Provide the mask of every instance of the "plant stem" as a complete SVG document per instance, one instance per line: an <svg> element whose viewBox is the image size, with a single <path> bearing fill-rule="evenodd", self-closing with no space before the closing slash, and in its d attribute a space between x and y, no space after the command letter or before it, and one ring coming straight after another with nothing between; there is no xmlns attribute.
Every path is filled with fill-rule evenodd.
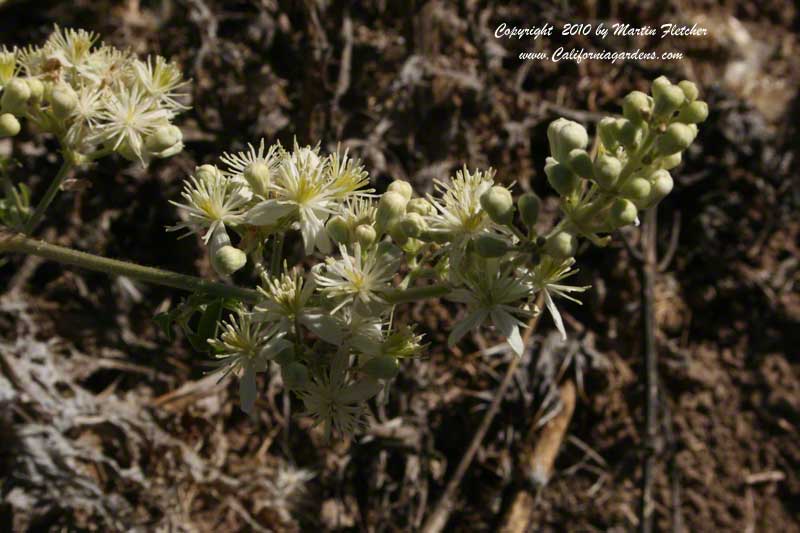
<svg viewBox="0 0 800 533"><path fill-rule="evenodd" d="M44 196L37 206L34 212L25 224L22 231L27 235L31 235L41 221L47 209L54 199L59 191L61 186L74 165L66 158L62 163L55 177L50 184Z"/></svg>
<svg viewBox="0 0 800 533"><path fill-rule="evenodd" d="M279 274L283 249L284 235L282 231L275 235L270 260L270 275L275 276Z"/></svg>
<svg viewBox="0 0 800 533"><path fill-rule="evenodd" d="M258 303L261 299L260 293L254 290L208 281L197 277L114 259L107 258L36 240L19 233L15 234L0 229L0 253L20 253L38 256L50 260L116 276L125 276L145 282L195 292L200 292L223 297L236 298L249 303ZM394 289L383 292L383 296L389 303L398 304L413 302L423 299L440 297L448 293L450 289L447 285L431 285L406 289Z"/></svg>
<svg viewBox="0 0 800 533"><path fill-rule="evenodd" d="M108 258L87 253L33 239L21 234L11 234L0 230L0 253L22 253L41 257L58 262L112 275L128 277L149 283L228 298L236 298L252 303L260 301L261 297L257 291L205 280L197 277Z"/></svg>

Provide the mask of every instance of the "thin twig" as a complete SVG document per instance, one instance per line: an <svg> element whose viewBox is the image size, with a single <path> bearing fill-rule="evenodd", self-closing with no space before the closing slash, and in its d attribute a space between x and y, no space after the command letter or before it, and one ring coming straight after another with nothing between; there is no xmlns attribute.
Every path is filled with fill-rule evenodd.
<svg viewBox="0 0 800 533"><path fill-rule="evenodd" d="M644 462L640 508L640 519L639 528L642 533L651 533L653 529L653 515L654 511L653 490L658 444L658 361L655 330L654 292L655 280L658 274L658 264L656 238L657 234L657 207L653 207L646 212L644 226L642 230L642 243L644 260L641 265L644 339L645 361L645 399Z"/></svg>
<svg viewBox="0 0 800 533"><path fill-rule="evenodd" d="M465 453L462 457L452 477L446 487L443 494L421 528L422 533L438 533L444 529L453 510L458 489L486 434L492 422L498 411L503 398L513 380L513 376L521 358L515 355L511 361L489 407L484 416ZM522 340L527 348L531 337L537 326L542 313L541 312L531 319ZM541 309L544 297L540 294L537 300L537 307Z"/></svg>

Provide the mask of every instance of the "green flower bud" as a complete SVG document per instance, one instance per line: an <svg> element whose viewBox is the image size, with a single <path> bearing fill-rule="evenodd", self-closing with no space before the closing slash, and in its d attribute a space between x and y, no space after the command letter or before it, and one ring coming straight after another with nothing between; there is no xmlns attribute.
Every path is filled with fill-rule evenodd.
<svg viewBox="0 0 800 533"><path fill-rule="evenodd" d="M244 178L255 193L264 197L268 195L271 178L271 170L269 165L263 161L253 161L244 168L243 175Z"/></svg>
<svg viewBox="0 0 800 533"><path fill-rule="evenodd" d="M638 126L630 120L623 118L616 120L619 133L618 136L619 141L627 150L636 146L641 142L643 134L643 127L647 125L643 123Z"/></svg>
<svg viewBox="0 0 800 533"><path fill-rule="evenodd" d="M404 214L408 200L399 192L390 191L383 194L378 204L376 215L376 223L379 231L384 231L390 227L398 218Z"/></svg>
<svg viewBox="0 0 800 533"><path fill-rule="evenodd" d="M541 202L538 196L535 193L529 192L522 195L518 200L518 209L523 223L531 229L537 222L541 206Z"/></svg>
<svg viewBox="0 0 800 533"><path fill-rule="evenodd" d="M682 159L681 151L662 158L659 164L660 167L664 169L669 170L676 167L681 163Z"/></svg>
<svg viewBox="0 0 800 533"><path fill-rule="evenodd" d="M580 149L574 149L569 153L568 160L568 165L570 169L581 177L592 178L594 169L591 158L586 150Z"/></svg>
<svg viewBox="0 0 800 533"><path fill-rule="evenodd" d="M420 234L420 239L428 242L432 242L440 244L444 244L450 242L453 238L453 233L447 230L439 229L429 229Z"/></svg>
<svg viewBox="0 0 800 533"><path fill-rule="evenodd" d="M336 243L347 244L351 241L350 228L346 220L340 216L333 216L326 222L326 230L328 234Z"/></svg>
<svg viewBox="0 0 800 533"><path fill-rule="evenodd" d="M513 215L513 199L509 190L502 186L493 186L480 197L480 204L494 222L501 224L507 224L511 223Z"/></svg>
<svg viewBox="0 0 800 533"><path fill-rule="evenodd" d="M570 170L564 165L552 158L548 158L544 169L550 184L561 196L568 196L579 186L579 177Z"/></svg>
<svg viewBox="0 0 800 533"><path fill-rule="evenodd" d="M16 136L21 130L21 126L17 118L12 113L4 113L0 115L0 138Z"/></svg>
<svg viewBox="0 0 800 533"><path fill-rule="evenodd" d="M548 126L548 138L550 142L551 154L554 158L560 162L567 162L568 158L569 152L576 148L585 149L588 145L588 135L584 127L576 122L568 120L562 118L555 121Z"/></svg>
<svg viewBox="0 0 800 533"><path fill-rule="evenodd" d="M429 215L435 213L435 209L426 199L422 198L412 198L408 203L406 207L406 211L410 213L417 213L421 215Z"/></svg>
<svg viewBox="0 0 800 533"><path fill-rule="evenodd" d="M696 100L699 94L696 84L688 80L684 80L680 82L679 81L678 85L684 93L685 97L688 102L692 102Z"/></svg>
<svg viewBox="0 0 800 533"><path fill-rule="evenodd" d="M623 114L625 118L635 123L649 120L652 114L653 103L650 97L641 91L633 91L626 96L623 101Z"/></svg>
<svg viewBox="0 0 800 533"><path fill-rule="evenodd" d="M475 249L480 256L486 258L493 258L500 257L506 253L509 249L508 243L501 237L494 234L484 233L475 238Z"/></svg>
<svg viewBox="0 0 800 533"><path fill-rule="evenodd" d="M363 248L370 246L376 240L377 236L376 230L370 225L364 224L360 224L354 231L355 239L360 243Z"/></svg>
<svg viewBox="0 0 800 533"><path fill-rule="evenodd" d="M602 154L596 158L595 165L595 181L602 187L607 189L613 187L617 180L622 170L622 164L618 158L606 154Z"/></svg>
<svg viewBox="0 0 800 533"><path fill-rule="evenodd" d="M285 386L291 390L299 389L305 386L309 380L309 373L307 367L301 363L297 362L293 362L281 367L282 378Z"/></svg>
<svg viewBox="0 0 800 533"><path fill-rule="evenodd" d="M221 171L215 166L210 164L205 164L200 166L195 169L195 177L198 181L203 182L209 183L215 180L222 175Z"/></svg>
<svg viewBox="0 0 800 533"><path fill-rule="evenodd" d="M146 139L145 144L146 148L152 153L160 153L170 148L176 144L182 141L182 134L180 129L172 125L166 125L158 128Z"/></svg>
<svg viewBox="0 0 800 533"><path fill-rule="evenodd" d="M364 373L373 378L386 380L394 378L399 373L399 363L397 358L386 355L379 355L367 361L361 368Z"/></svg>
<svg viewBox="0 0 800 533"><path fill-rule="evenodd" d="M674 184L672 177L668 171L663 169L655 172L650 176L651 188L649 199L651 205L659 201L668 195L672 191Z"/></svg>
<svg viewBox="0 0 800 533"><path fill-rule="evenodd" d="M703 101L697 101L697 100L682 107L677 119L681 122L689 124L695 124L704 122L707 118L709 112L707 103Z"/></svg>
<svg viewBox="0 0 800 533"><path fill-rule="evenodd" d="M684 150L691 144L696 134L688 125L681 123L674 123L669 125L664 133L657 138L655 146L657 152L661 155L666 156L671 155Z"/></svg>
<svg viewBox="0 0 800 533"><path fill-rule="evenodd" d="M4 112L12 113L16 115L20 115L24 113L26 104L31 95L31 91L27 83L22 78L14 78L5 86L0 100L0 104Z"/></svg>
<svg viewBox="0 0 800 533"><path fill-rule="evenodd" d="M597 131L603 146L609 151L615 150L619 145L619 127L615 118L609 117L604 117L598 124Z"/></svg>
<svg viewBox="0 0 800 533"><path fill-rule="evenodd" d="M638 216L638 211L636 205L629 200L620 198L615 200L609 211L610 219L613 225L617 227L626 226L634 223Z"/></svg>
<svg viewBox="0 0 800 533"><path fill-rule="evenodd" d="M676 85L668 84L658 84L654 83L652 88L653 92L654 106L653 111L655 115L664 117L672 115L685 101L686 97L682 89Z"/></svg>
<svg viewBox="0 0 800 533"><path fill-rule="evenodd" d="M78 104L78 98L76 93L70 86L65 83L60 83L53 87L50 94L50 102L53 113L60 118L67 118L74 110Z"/></svg>
<svg viewBox="0 0 800 533"><path fill-rule="evenodd" d="M654 96L658 92L662 92L666 88L672 85L671 81L667 77L662 75L657 78L652 82L651 87L651 92Z"/></svg>
<svg viewBox="0 0 800 533"><path fill-rule="evenodd" d="M620 192L624 197L636 200L644 200L650 195L651 185L649 181L640 177L635 177L629 181L621 188Z"/></svg>
<svg viewBox="0 0 800 533"><path fill-rule="evenodd" d="M423 217L417 213L407 213L395 223L394 227L401 235L407 239L412 238L416 238L420 236L427 226Z"/></svg>
<svg viewBox="0 0 800 533"><path fill-rule="evenodd" d="M218 249L211 259L212 265L217 273L224 276L230 275L243 267L247 262L247 257L246 253L230 245L226 245Z"/></svg>
<svg viewBox="0 0 800 533"><path fill-rule="evenodd" d="M405 181L400 180L396 180L391 183L387 189L387 191L396 192L401 194L408 202L411 198L413 193L413 189L410 183Z"/></svg>
<svg viewBox="0 0 800 533"><path fill-rule="evenodd" d="M577 239L574 235L564 231L560 231L551 237L547 239L544 248L545 252L557 260L563 260L574 256L577 251Z"/></svg>
<svg viewBox="0 0 800 533"><path fill-rule="evenodd" d="M42 100L44 93L44 85L39 79L30 77L25 79L30 91L30 101L38 102Z"/></svg>

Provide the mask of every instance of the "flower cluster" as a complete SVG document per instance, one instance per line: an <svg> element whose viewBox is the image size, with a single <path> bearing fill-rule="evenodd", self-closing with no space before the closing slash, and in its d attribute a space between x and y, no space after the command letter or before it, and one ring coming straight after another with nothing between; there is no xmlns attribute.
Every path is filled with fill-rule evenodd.
<svg viewBox="0 0 800 533"><path fill-rule="evenodd" d="M240 374L243 408L252 410L256 394L255 374L273 363L279 366L285 385L302 399L308 414L331 430L352 434L363 424L365 405L399 371L399 360L422 353L421 335L392 323L394 305L428 291L465 305L464 315L448 336L451 347L469 332L490 322L518 356L525 350L521 332L540 311L535 302L540 296L562 336L567 336L555 300L560 297L579 303L573 295L589 287L567 285L564 280L574 275L579 239L603 246L614 230L638 222L638 211L655 205L673 189L669 170L681 162L681 152L690 145L709 110L690 81L672 85L665 77L654 81L651 96L635 91L625 98L622 117L605 119L599 123L597 151L590 155L588 132L578 123L559 118L547 128L551 152L544 168L549 182L559 196L563 219L545 232L539 231L540 198L528 191L514 200L510 189L496 181L494 173L464 169L447 181L436 182L436 194L417 197L409 183L395 180L382 195L374 194L362 165L345 153L321 154L318 147L250 146L246 152L223 155L220 166L204 165L187 181L180 206L185 219L174 228L199 234L208 245L213 268L224 278L250 263L260 279L260 301L250 308L239 307L212 345L226 368ZM281 254L285 234L298 230L307 255L322 254L321 260L306 271L288 267ZM433 278L434 284L418 284L424 278Z"/></svg>
<svg viewBox="0 0 800 533"><path fill-rule="evenodd" d="M26 120L41 131L55 135L60 142L64 155L74 163L84 163L115 152L129 160L146 164L151 158L165 158L180 152L183 148L181 131L171 123L175 116L185 108L181 91L186 84L178 67L161 57L148 57L146 61L139 60L132 53L99 43L97 35L83 30L63 29L56 26L43 46L18 49L0 48L0 137L16 136L21 130L21 120Z"/></svg>

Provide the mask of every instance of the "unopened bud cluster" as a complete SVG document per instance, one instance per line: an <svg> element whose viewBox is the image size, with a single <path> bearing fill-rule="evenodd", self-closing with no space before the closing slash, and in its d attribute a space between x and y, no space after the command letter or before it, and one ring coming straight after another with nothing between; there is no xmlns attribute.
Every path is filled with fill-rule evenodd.
<svg viewBox="0 0 800 533"><path fill-rule="evenodd" d="M146 164L150 159L170 157L183 149L181 130L172 124L173 117L186 108L180 101L183 96L180 92L185 83L178 68L160 56L141 61L130 52L97 43L98 37L89 31L55 28L43 46L18 49L0 48L0 138L19 135L23 123L27 121L36 129L56 136L66 157L78 164L115 152L129 160Z"/></svg>
<svg viewBox="0 0 800 533"><path fill-rule="evenodd" d="M579 303L573 295L589 288L563 282L575 273L575 258L581 238L605 246L614 230L637 222L639 210L655 205L669 193L673 184L669 171L681 162L681 153L691 144L708 112L692 83L671 84L665 77L655 80L650 95L634 91L623 100L623 117L603 119L598 126L596 152L583 125L559 118L547 130L551 153L544 166L547 179L560 198L564 218L546 232L539 227L540 199L529 191L517 197L489 171L462 170L446 181L435 181L435 194L417 195L409 183L397 180L380 196L367 187L370 179L360 162L341 152L322 154L318 147L250 146L247 151L222 156L220 165L203 165L187 180L180 205L185 219L174 228L201 235L209 250L212 266L223 277L249 266L260 276L262 301L249 308L242 306L224 326L222 335L210 343L225 366L239 370L243 407L252 410L256 396L256 373L278 364L285 385L301 397L308 413L330 429L351 433L362 424L366 403L398 373L401 359L422 353L421 339L412 329L392 324L393 294L416 285L446 287L445 298L465 305L465 312L449 334L449 345L487 323L520 355L524 349L521 332L539 311L534 302L540 294L560 333L567 335L555 302L560 297ZM286 234L299 233L306 254L320 258L308 271L285 266L280 246Z"/></svg>

